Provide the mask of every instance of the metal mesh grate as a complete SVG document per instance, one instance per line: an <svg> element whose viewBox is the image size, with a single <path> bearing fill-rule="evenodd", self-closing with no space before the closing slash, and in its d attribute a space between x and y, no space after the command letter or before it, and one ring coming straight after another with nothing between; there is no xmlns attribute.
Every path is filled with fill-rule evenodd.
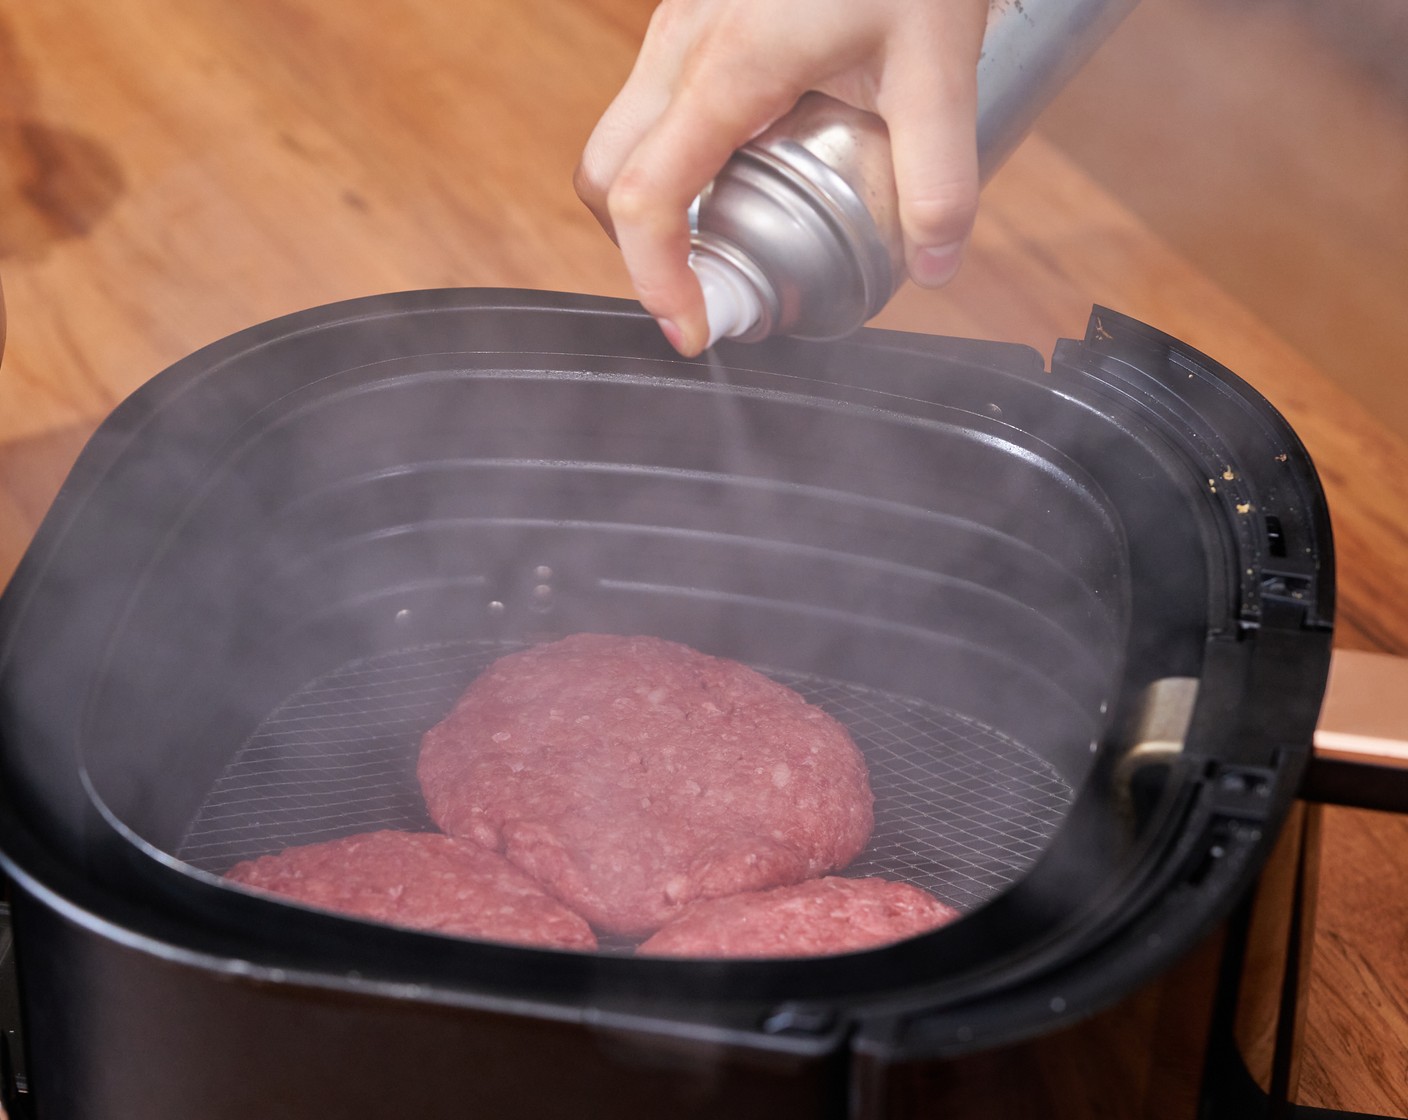
<svg viewBox="0 0 1408 1120"><path fill-rule="evenodd" d="M220 874L238 861L283 848L379 828L433 830L414 775L419 740L483 668L514 647L494 642L414 648L356 661L306 685L266 718L219 777L176 854L197 867ZM876 799L876 827L869 849L844 872L850 876L878 875L912 882L959 909L970 909L1020 877L1052 836L1071 800L1071 791L1050 766L1017 742L948 709L845 682L763 669L845 723L866 756Z"/></svg>

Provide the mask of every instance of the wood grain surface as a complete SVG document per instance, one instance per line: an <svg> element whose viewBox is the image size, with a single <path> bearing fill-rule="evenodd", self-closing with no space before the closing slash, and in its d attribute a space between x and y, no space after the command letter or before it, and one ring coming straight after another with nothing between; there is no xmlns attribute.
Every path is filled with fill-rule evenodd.
<svg viewBox="0 0 1408 1120"><path fill-rule="evenodd" d="M1097 56L1042 117L1041 133L1324 371L1353 390L1400 436L1408 435L1408 379L1402 375L1408 335L1408 123L1408 5L1392 0L1144 0L1122 27L1119 40Z"/></svg>
<svg viewBox="0 0 1408 1120"><path fill-rule="evenodd" d="M572 194L570 173L590 128L628 71L651 8L649 0L402 0L397 5L319 0L0 0L0 267L11 328L0 376L0 581L8 577L83 440L118 401L166 365L228 332L311 305L388 290L457 285L515 286L628 296L625 273L611 245ZM1026 144L990 184L965 268L945 292L904 291L877 322L897 328L1027 342L1048 355L1056 338L1081 334L1092 303L1106 304L1181 337L1249 379L1290 419L1320 468L1333 513L1339 569L1339 645L1408 654L1408 449L1375 416L1040 134ZM1334 809L1326 813L1320 919L1303 1069L1304 1101L1408 1115L1408 953L1408 826L1402 818Z"/></svg>

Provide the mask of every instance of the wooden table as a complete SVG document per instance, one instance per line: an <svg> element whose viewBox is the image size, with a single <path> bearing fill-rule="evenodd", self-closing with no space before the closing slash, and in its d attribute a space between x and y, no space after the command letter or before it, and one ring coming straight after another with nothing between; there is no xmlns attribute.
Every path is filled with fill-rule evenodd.
<svg viewBox="0 0 1408 1120"><path fill-rule="evenodd" d="M402 0L397 5L319 0L0 0L0 263L11 330L0 378L0 580L7 578L80 445L115 403L167 364L225 333L298 308L380 291L452 285L514 286L630 295L618 256L571 193L570 172L593 122L627 72L651 7L649 0ZM1408 447L1037 137L992 182L962 276L941 294L905 290L878 322L891 327L1026 342L1049 354L1056 338L1080 333L1092 303L1108 304L1180 337L1233 368L1271 398L1301 435L1320 468L1333 511L1340 576L1339 645L1408 653ZM1397 817L1334 809L1327 814L1321 905L1301 1096L1311 1104L1408 1115L1408 954L1408 827Z"/></svg>

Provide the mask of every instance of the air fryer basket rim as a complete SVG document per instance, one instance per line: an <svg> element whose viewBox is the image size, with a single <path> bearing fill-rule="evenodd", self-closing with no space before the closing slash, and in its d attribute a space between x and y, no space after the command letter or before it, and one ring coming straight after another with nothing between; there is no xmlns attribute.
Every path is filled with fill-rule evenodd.
<svg viewBox="0 0 1408 1120"><path fill-rule="evenodd" d="M1041 968L1048 977L1098 947L1105 959L1138 960L1141 974L1152 973L1220 917L1254 874L1299 779L1325 673L1333 590L1328 517L1307 455L1283 421L1244 384L1205 357L1149 328L1097 307L1083 343L1062 343L1053 362L1054 386L1025 348L870 331L833 348L781 341L726 352L742 368L787 370L835 356L962 362L1021 387L1009 412L1041 426L1032 406L1055 393L1189 474L1232 472L1270 504L1303 555L1274 557L1230 493L1203 498L1209 530L1220 538L1223 555L1209 555L1226 613L1209 621L1200 697L1192 734L1176 842L1139 868L1164 886L1128 923L1147 921L1152 913L1185 931L1161 952L1112 948L1119 925L1104 924L1106 943L1091 941L1089 925L1074 929ZM439 316L591 323L576 335L609 356L602 339L629 339L633 360L677 364L660 349L642 312L623 302L573 296L497 291L435 291L384 296L304 312L245 331L184 360L123 404L86 450L0 605L0 673L7 740L37 734L30 711L15 707L12 689L34 683L21 670L33 593L61 565L64 540L112 465L140 441L148 422L249 354L284 340L306 341L341 324ZM907 1016L965 993L914 981L928 972L925 957L941 952L958 956L1043 901L1041 883L1025 882L967 922L859 959L730 964L592 959L489 946L470 947L484 961L532 960L541 977L524 987L518 974L504 991L572 1002L614 990L629 1007L662 982L677 994L664 1002L678 1014L680 992L704 1002L738 977L741 1005L775 1002L790 993L831 1001L860 998L877 1016ZM430 965L388 977L435 982L440 970L464 963L466 948L437 939L322 915L290 913L288 940L251 954L249 922L267 904L182 878L179 870L144 865L118 844L115 865L135 870L143 901L122 906L123 922L135 934L156 910L169 907L143 951L170 950L213 967L233 959L249 960L248 975L284 973L301 963L338 972L341 952L385 951L394 957L413 944ZM12 875L37 884L60 865L38 876L24 853L53 830L57 806L10 797L0 815L0 851ZM75 896L84 895L98 923L114 899L85 876L115 852L105 841L104 854L60 859ZM1108 805L1071 815L1088 823L1079 851L1107 836ZM1230 769L1253 778L1254 796L1241 798L1215 779ZM34 779L6 750L6 786ZM1073 1012L1117 995L1090 991L1088 998L1064 1001ZM1225 853L1211 870L1204 865L1213 846ZM1061 868L1059 849L1042 864ZM497 969L470 969L478 982ZM837 392L868 394L865 385Z"/></svg>

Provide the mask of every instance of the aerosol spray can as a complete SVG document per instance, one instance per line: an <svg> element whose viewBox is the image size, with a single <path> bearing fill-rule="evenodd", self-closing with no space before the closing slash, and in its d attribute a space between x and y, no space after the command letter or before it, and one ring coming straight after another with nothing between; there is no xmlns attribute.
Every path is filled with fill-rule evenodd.
<svg viewBox="0 0 1408 1120"><path fill-rule="evenodd" d="M786 116L739 150L699 198L694 211L691 263L704 291L711 343L725 337L752 342L776 333L819 340L846 336L882 309L905 278L905 265L888 133L881 119L818 93L810 93ZM1127 14L1138 0L993 0L978 69L977 133L980 174L984 181L1015 148L1041 110Z"/></svg>

